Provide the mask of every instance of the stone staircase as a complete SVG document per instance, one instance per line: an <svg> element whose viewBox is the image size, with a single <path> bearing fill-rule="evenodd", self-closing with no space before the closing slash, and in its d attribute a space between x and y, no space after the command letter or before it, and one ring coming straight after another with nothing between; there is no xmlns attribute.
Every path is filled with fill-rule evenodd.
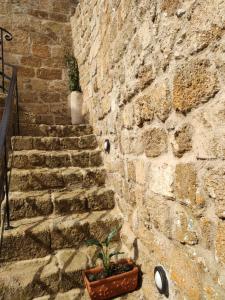
<svg viewBox="0 0 225 300"><path fill-rule="evenodd" d="M96 138L89 125L66 126L60 125L34 125L23 128L24 135L12 138L13 155L10 160L12 168L10 179L10 207L13 230L5 231L1 254L0 277L0 300L26 300L41 297L52 299L71 290L75 290L79 295L77 299L81 299L83 285L80 271L90 265L94 249L85 247L85 241L92 237L103 238L109 230L120 222L118 215L116 211L113 192L104 186L106 174L102 164L101 153L97 146Z"/></svg>

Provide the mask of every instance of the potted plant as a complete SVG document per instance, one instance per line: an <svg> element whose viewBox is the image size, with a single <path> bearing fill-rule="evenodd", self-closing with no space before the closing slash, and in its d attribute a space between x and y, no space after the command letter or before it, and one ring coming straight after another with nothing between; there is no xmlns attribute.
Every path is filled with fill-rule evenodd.
<svg viewBox="0 0 225 300"><path fill-rule="evenodd" d="M113 239L117 234L119 229L115 227L108 235L106 239L102 242L96 239L92 239L87 241L87 245L90 246L94 245L98 248L98 253L97 257L102 261L102 266L92 268L83 272L84 280L87 289L92 300L103 300L110 299L113 297L119 296L126 293L134 291L137 287L138 283L138 268L131 259L122 259L115 262L112 261L112 257L118 256L124 252L114 251L110 251L109 245Z"/></svg>
<svg viewBox="0 0 225 300"><path fill-rule="evenodd" d="M71 92L71 93L68 98L69 109L70 111L72 124L80 124L84 121L82 113L82 106L83 100L82 93L80 85L79 76L79 71L77 61L75 57L73 55L67 54L65 57L65 59L67 67L69 80L69 88Z"/></svg>

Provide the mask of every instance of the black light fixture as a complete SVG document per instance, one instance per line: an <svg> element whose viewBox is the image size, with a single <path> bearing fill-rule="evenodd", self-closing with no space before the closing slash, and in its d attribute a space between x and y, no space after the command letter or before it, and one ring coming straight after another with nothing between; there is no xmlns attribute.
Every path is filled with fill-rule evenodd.
<svg viewBox="0 0 225 300"><path fill-rule="evenodd" d="M104 142L104 149L106 153L109 153L110 151L110 143L109 139L106 139Z"/></svg>
<svg viewBox="0 0 225 300"><path fill-rule="evenodd" d="M154 270L154 277L156 286L160 294L165 295L168 299L169 295L169 286L167 276L165 270L160 266L156 266Z"/></svg>

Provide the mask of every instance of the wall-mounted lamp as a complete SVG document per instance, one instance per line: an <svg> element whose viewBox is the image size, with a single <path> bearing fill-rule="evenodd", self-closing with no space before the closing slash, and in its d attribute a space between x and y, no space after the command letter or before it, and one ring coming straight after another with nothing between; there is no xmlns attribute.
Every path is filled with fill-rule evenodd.
<svg viewBox="0 0 225 300"><path fill-rule="evenodd" d="M106 153L109 153L110 151L110 143L109 139L106 139L104 142L104 149Z"/></svg>
<svg viewBox="0 0 225 300"><path fill-rule="evenodd" d="M169 286L167 276L165 270L160 266L156 266L154 270L154 274L155 282L157 288L160 294L165 295L168 299L169 295Z"/></svg>

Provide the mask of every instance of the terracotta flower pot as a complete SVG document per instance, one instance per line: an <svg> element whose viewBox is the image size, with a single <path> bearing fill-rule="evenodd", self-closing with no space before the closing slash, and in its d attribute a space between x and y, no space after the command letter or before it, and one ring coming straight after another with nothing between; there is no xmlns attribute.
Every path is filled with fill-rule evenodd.
<svg viewBox="0 0 225 300"><path fill-rule="evenodd" d="M84 274L84 281L87 289L92 300L105 300L130 292L134 291L137 287L138 283L138 269L135 265L134 268L130 271L103 279L91 282L88 279L87 274L94 274L99 272L103 269L101 267L97 267L89 270L84 271L83 276ZM133 261L128 259L129 260L122 260L118 262L120 263L134 265Z"/></svg>

